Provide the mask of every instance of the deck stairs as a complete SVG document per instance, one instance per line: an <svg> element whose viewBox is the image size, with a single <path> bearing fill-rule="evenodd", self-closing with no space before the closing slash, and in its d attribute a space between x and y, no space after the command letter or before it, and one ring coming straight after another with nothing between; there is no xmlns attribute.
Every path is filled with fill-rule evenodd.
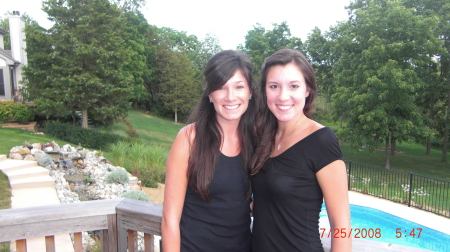
<svg viewBox="0 0 450 252"><path fill-rule="evenodd" d="M56 192L54 179L49 174L49 170L38 165L37 161L14 160L6 157L6 155L0 155L0 171L4 173L8 178L10 185L12 197L11 198L11 209L17 208L47 205L60 204L60 201ZM55 235L55 243L58 250L70 252L74 250L71 238L68 234L63 234L59 235ZM40 252L46 252L45 241L45 237L27 239L27 251ZM11 241L11 251L15 251L15 243Z"/></svg>

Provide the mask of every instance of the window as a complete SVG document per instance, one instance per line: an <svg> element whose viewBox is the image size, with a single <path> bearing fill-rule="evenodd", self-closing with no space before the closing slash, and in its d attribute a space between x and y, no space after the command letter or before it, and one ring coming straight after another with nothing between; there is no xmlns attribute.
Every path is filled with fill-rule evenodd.
<svg viewBox="0 0 450 252"><path fill-rule="evenodd" d="M5 96L5 84L3 70L4 69L0 69L0 94L1 96Z"/></svg>

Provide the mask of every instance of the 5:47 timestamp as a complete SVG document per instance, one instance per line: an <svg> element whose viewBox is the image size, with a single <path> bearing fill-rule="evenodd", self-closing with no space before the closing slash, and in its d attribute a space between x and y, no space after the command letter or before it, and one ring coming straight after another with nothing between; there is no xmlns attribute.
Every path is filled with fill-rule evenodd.
<svg viewBox="0 0 450 252"><path fill-rule="evenodd" d="M396 238L400 238L409 236L415 238L420 238L421 232L422 232L422 228L413 228L409 230L404 229L400 228L397 228L396 231Z"/></svg>

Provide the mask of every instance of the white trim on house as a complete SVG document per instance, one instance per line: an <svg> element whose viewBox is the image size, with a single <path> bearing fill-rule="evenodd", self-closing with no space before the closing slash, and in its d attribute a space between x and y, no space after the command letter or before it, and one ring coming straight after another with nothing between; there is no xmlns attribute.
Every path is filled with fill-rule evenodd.
<svg viewBox="0 0 450 252"><path fill-rule="evenodd" d="M15 14L9 17L9 24L10 32L0 29L0 79L0 100L18 100L19 96L15 96L15 91L19 90L22 86L20 83L22 79L22 67L27 64L26 46L25 39L25 34L24 30L25 26L25 21L20 16L19 12L12 12ZM10 33L11 46L11 50L5 50L3 36Z"/></svg>

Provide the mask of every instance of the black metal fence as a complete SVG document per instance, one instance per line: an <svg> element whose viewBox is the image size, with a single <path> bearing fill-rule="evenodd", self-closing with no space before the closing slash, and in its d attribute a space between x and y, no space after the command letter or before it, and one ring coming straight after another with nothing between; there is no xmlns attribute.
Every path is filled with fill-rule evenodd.
<svg viewBox="0 0 450 252"><path fill-rule="evenodd" d="M450 182L445 181L409 173L362 164L351 161L346 161L348 180L348 186L349 190L355 191L400 203L408 205L408 207L413 207L438 214L450 218Z"/></svg>

